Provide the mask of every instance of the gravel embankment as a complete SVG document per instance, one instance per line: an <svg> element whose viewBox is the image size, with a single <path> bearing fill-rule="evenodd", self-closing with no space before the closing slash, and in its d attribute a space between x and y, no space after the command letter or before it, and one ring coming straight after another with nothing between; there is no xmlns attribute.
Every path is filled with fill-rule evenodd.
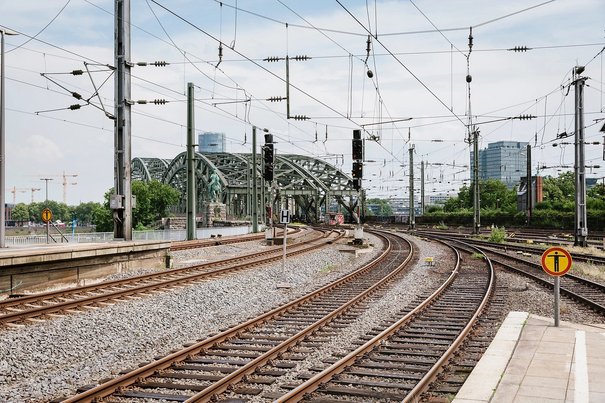
<svg viewBox="0 0 605 403"><path fill-rule="evenodd" d="M318 287L353 270L379 253L379 246L355 257L349 252L352 248L343 244L336 244L317 252L309 253L287 260L285 273L279 263L147 298L15 329L0 329L0 402L39 402L74 393L76 388L115 375L121 370L134 367L189 342L209 335ZM301 371L320 363L322 358L349 350L353 342L383 320L407 305L421 290L430 289L450 271L451 253L440 244L413 238L419 250L417 263L357 320L329 343L299 365ZM552 293L532 284L528 280L499 270L496 280L510 290L507 306L509 310L518 310L552 317ZM265 247L259 241L239 244L174 252L175 268L259 250ZM560 320L584 323L604 322L602 317L578 308L562 299ZM288 282L293 286L290 290L276 289L276 284ZM426 266L424 257L434 257L435 267ZM377 238L365 233L371 243L379 243Z"/></svg>
<svg viewBox="0 0 605 403"><path fill-rule="evenodd" d="M353 270L379 253L378 247L356 257L353 253L341 251L352 249L344 244L335 244L318 252L308 253L287 260L285 273L280 263L243 272L179 290L105 308L73 315L16 329L0 329L0 402L41 402L72 393L76 388L116 374L121 370L134 367L159 355L180 347L185 343L211 334L316 288ZM216 254L205 249L176 252L174 257L181 261L210 259L209 254ZM236 253L252 252L262 247L259 242L251 242L246 245L224 246L218 255L225 257L227 248ZM285 282L292 284L291 290L276 289L276 284ZM374 236L367 235L371 242L379 242Z"/></svg>

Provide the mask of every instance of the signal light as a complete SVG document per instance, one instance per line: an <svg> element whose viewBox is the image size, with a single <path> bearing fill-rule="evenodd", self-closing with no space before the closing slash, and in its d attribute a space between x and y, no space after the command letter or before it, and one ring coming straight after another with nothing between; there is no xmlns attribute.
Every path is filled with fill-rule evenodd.
<svg viewBox="0 0 605 403"><path fill-rule="evenodd" d="M352 177L355 179L361 179L363 175L363 166L362 162L353 162Z"/></svg>
<svg viewBox="0 0 605 403"><path fill-rule="evenodd" d="M355 160L363 160L363 141L361 138L361 130L357 129L353 131L352 150L352 159Z"/></svg>
<svg viewBox="0 0 605 403"><path fill-rule="evenodd" d="M263 153L263 178L267 181L272 181L274 177L274 143L267 143L262 147ZM269 134L266 134L265 137L269 136L273 136Z"/></svg>

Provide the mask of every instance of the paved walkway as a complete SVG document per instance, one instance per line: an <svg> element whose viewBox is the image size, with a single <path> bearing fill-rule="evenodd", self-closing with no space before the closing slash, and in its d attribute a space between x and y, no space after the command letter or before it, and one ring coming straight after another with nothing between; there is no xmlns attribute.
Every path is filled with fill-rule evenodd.
<svg viewBox="0 0 605 403"><path fill-rule="evenodd" d="M477 403L482 402L505 403L530 403L605 402L605 325L586 326L561 321L559 327L554 327L553 319L528 314L524 312L511 312L501 326L496 337L455 398L452 403Z"/></svg>

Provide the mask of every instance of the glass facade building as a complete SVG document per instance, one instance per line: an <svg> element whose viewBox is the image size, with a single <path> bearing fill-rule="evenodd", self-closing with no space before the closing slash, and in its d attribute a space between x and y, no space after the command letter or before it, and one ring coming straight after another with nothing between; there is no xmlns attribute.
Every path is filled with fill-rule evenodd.
<svg viewBox="0 0 605 403"><path fill-rule="evenodd" d="M527 158L527 142L503 141L493 143L489 143L487 148L479 150L479 180L495 179L504 183L509 189L519 185L521 176L526 176ZM473 162L473 152L471 151L470 165L472 170Z"/></svg>
<svg viewBox="0 0 605 403"><path fill-rule="evenodd" d="M198 148L200 153L219 153L226 152L226 138L224 133L212 132L204 132L199 134L198 135Z"/></svg>

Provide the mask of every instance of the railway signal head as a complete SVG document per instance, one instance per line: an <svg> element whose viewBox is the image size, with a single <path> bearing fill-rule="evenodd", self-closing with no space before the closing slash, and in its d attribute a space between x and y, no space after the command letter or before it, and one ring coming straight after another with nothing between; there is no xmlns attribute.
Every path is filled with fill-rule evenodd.
<svg viewBox="0 0 605 403"><path fill-rule="evenodd" d="M265 144L262 148L263 154L263 178L267 181L272 181L274 176L274 164L275 152L274 147L273 138L272 134L266 133L265 136Z"/></svg>
<svg viewBox="0 0 605 403"><path fill-rule="evenodd" d="M359 190L361 188L361 184L363 173L363 166L362 162L356 161L354 161L353 164L352 174L353 180L353 186L355 190Z"/></svg>
<svg viewBox="0 0 605 403"><path fill-rule="evenodd" d="M352 159L355 160L363 160L363 141L361 138L361 130L357 129L353 130L352 151Z"/></svg>

